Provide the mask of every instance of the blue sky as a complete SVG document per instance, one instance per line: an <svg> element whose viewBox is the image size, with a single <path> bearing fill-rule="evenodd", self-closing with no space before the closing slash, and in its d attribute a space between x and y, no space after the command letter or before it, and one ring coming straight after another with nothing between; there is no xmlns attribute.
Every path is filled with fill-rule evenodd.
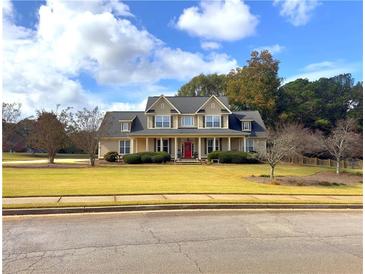
<svg viewBox="0 0 365 274"><path fill-rule="evenodd" d="M357 82L362 80L362 1L297 1L293 0L251 1L134 1L66 2L56 0L47 2L15 1L4 1L4 56L9 58L4 65L4 101L20 101L26 114L40 108L51 108L58 103L77 107L99 105L104 109L142 109L147 95L174 94L180 86L199 73L228 72L232 67L244 65L252 50L268 48L280 62L280 75L286 82L303 76L312 80L347 72L351 73Z"/></svg>

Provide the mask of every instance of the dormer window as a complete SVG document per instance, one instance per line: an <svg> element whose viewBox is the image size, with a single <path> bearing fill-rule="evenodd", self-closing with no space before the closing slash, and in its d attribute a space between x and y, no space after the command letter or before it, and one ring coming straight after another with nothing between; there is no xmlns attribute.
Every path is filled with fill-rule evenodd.
<svg viewBox="0 0 365 274"><path fill-rule="evenodd" d="M124 132L128 132L129 130L129 123L127 122L122 122L121 125L121 131Z"/></svg>
<svg viewBox="0 0 365 274"><path fill-rule="evenodd" d="M251 131L251 121L244 121L242 124L242 130L245 131Z"/></svg>
<svg viewBox="0 0 365 274"><path fill-rule="evenodd" d="M167 115L156 115L155 118L155 128L170 128L171 126L171 116Z"/></svg>

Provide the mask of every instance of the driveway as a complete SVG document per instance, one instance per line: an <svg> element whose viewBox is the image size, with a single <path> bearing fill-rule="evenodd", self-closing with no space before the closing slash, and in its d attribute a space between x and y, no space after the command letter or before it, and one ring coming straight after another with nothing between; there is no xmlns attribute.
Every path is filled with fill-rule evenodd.
<svg viewBox="0 0 365 274"><path fill-rule="evenodd" d="M124 213L27 217L3 217L3 273L176 273L362 273L362 211L349 210L335 211L283 211L247 210L245 211L204 211Z"/></svg>

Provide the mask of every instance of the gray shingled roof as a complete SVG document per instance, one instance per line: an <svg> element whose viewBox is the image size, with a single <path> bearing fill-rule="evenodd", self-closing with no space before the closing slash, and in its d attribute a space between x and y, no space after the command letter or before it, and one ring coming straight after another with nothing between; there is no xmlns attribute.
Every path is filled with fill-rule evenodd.
<svg viewBox="0 0 365 274"><path fill-rule="evenodd" d="M181 113L194 113L212 96L165 96L165 98L169 100ZM146 110L157 100L161 97L159 96L155 96L151 97L148 97L148 98L147 102L145 111ZM219 96L221 97L216 97L229 109L228 97L224 96Z"/></svg>
<svg viewBox="0 0 365 274"><path fill-rule="evenodd" d="M145 113L142 111L114 111L112 112L107 112L100 127L100 133L102 137L118 137L147 135L146 136L163 135L222 135L241 136L246 135L262 137L266 137L266 129L264 124L258 111L244 111L234 112L229 115L229 121L230 129L198 129L194 128L184 129L147 129L147 121ZM250 133L242 132L241 129L241 120L243 118L252 119L254 122ZM133 119L131 118L136 117L132 123L132 128L131 132L121 132L121 125L119 120Z"/></svg>

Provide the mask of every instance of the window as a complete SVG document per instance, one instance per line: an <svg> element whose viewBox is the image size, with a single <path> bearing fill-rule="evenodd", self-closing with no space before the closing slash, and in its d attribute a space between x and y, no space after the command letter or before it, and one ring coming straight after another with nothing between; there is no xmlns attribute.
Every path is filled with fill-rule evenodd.
<svg viewBox="0 0 365 274"><path fill-rule="evenodd" d="M208 128L220 128L221 126L221 116L217 115L208 115L210 116L206 116L205 123L205 127Z"/></svg>
<svg viewBox="0 0 365 274"><path fill-rule="evenodd" d="M254 151L254 140L252 139L246 139L246 150L247 152L251 152Z"/></svg>
<svg viewBox="0 0 365 274"><path fill-rule="evenodd" d="M123 155L125 154L129 154L130 152L130 141L128 140L124 140L120 141L120 149L119 153Z"/></svg>
<svg viewBox="0 0 365 274"><path fill-rule="evenodd" d="M162 151L170 153L169 152L169 141L168 139L164 139L163 141L162 139L163 148L162 146ZM159 139L157 139L156 146L156 151L160 151L161 140Z"/></svg>
<svg viewBox="0 0 365 274"><path fill-rule="evenodd" d="M190 127L194 126L194 117L192 116L182 116L181 119L181 126L184 127Z"/></svg>
<svg viewBox="0 0 365 274"><path fill-rule="evenodd" d="M243 131L251 131L251 122L249 121L244 121L243 124Z"/></svg>
<svg viewBox="0 0 365 274"><path fill-rule="evenodd" d="M130 124L126 122L122 122L121 127L123 132L129 131L129 125L127 124Z"/></svg>
<svg viewBox="0 0 365 274"><path fill-rule="evenodd" d="M209 153L213 151L214 141L214 139L207 139L207 153ZM216 147L215 150L220 150L220 139L216 139L216 145L215 143Z"/></svg>
<svg viewBox="0 0 365 274"><path fill-rule="evenodd" d="M171 116L165 115L156 115L155 118L155 127L158 128L170 128L171 120Z"/></svg>

